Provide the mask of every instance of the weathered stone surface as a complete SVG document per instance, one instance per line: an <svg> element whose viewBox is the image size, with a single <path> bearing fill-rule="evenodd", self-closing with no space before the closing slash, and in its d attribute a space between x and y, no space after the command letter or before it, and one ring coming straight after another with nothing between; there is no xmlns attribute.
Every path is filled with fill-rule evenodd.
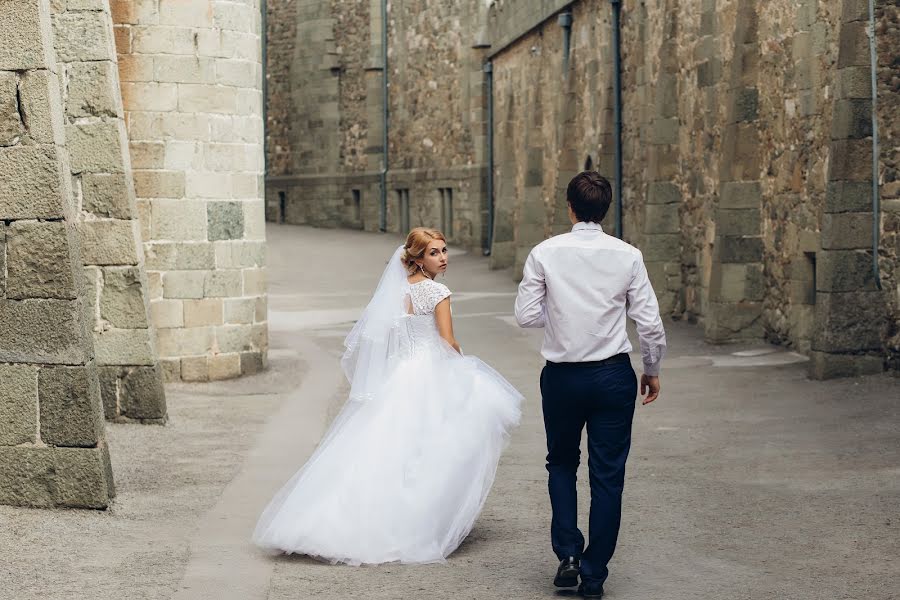
<svg viewBox="0 0 900 600"><path fill-rule="evenodd" d="M832 123L831 135L833 139L856 139L870 137L872 133L872 120L871 99L845 99L836 101Z"/></svg>
<svg viewBox="0 0 900 600"><path fill-rule="evenodd" d="M207 206L208 228L208 239L212 241L241 239L244 233L243 210L240 202L209 202Z"/></svg>
<svg viewBox="0 0 900 600"><path fill-rule="evenodd" d="M828 251L820 253L816 268L816 286L818 291L829 292L875 291L874 282L874 276L871 252L850 250L848 251Z"/></svg>
<svg viewBox="0 0 900 600"><path fill-rule="evenodd" d="M824 208L826 213L864 212L871 211L873 206L872 201L872 185L870 181L834 181L828 183Z"/></svg>
<svg viewBox="0 0 900 600"><path fill-rule="evenodd" d="M122 157L123 145L123 138L119 123L115 121L88 121L90 122L70 124L66 126L66 141L70 156L70 165L73 173L89 172L120 173L123 169Z"/></svg>
<svg viewBox="0 0 900 600"><path fill-rule="evenodd" d="M62 101L58 90L60 85L56 74L50 71L31 71L20 75L19 92L21 105L27 124L28 135L34 141L40 143L62 145L64 141L64 135L62 107Z"/></svg>
<svg viewBox="0 0 900 600"><path fill-rule="evenodd" d="M18 146L0 151L0 181L4 182L0 190L0 219L53 219L63 216L63 204L61 198L62 181L54 149L34 146Z"/></svg>
<svg viewBox="0 0 900 600"><path fill-rule="evenodd" d="M159 367L155 365L146 367L136 367L128 370L121 383L120 407L122 414L130 418L145 420L162 420L166 418L166 405L162 374Z"/></svg>
<svg viewBox="0 0 900 600"><path fill-rule="evenodd" d="M184 300L183 304L184 316L184 327L198 327L212 325L221 325L224 323L223 308L223 302L221 298L207 298L195 300Z"/></svg>
<svg viewBox="0 0 900 600"><path fill-rule="evenodd" d="M82 242L82 259L85 265L134 265L138 263L137 256L136 240L140 239L136 232L137 223L133 221L117 220L93 220L83 221L78 224Z"/></svg>
<svg viewBox="0 0 900 600"><path fill-rule="evenodd" d="M681 229L678 204L648 204L645 210L644 233L678 233Z"/></svg>
<svg viewBox="0 0 900 600"><path fill-rule="evenodd" d="M70 117L94 117L98 116L117 117L119 112L119 99L120 93L117 87L116 66L114 62L107 60L103 61L74 63L68 67L67 79L66 114Z"/></svg>
<svg viewBox="0 0 900 600"><path fill-rule="evenodd" d="M753 181L734 181L732 182L724 182L721 187L719 207L725 209L740 209L759 208L761 203L762 193L759 182Z"/></svg>
<svg viewBox="0 0 900 600"><path fill-rule="evenodd" d="M148 327L147 316L147 308L145 304L140 273L137 267L111 268L104 270L104 283L100 303L101 318L109 322L113 327L127 329L144 329Z"/></svg>
<svg viewBox="0 0 900 600"><path fill-rule="evenodd" d="M53 507L56 501L56 473L51 448L19 447L0 446L0 504L37 507Z"/></svg>
<svg viewBox="0 0 900 600"><path fill-rule="evenodd" d="M80 301L40 299L18 301L0 299L0 362L64 364L83 364L87 361L90 344L85 338L83 323L83 310Z"/></svg>
<svg viewBox="0 0 900 600"><path fill-rule="evenodd" d="M70 256L69 226L64 222L15 221L7 230L7 297L13 299L40 298L74 299L76 295L74 272Z"/></svg>
<svg viewBox="0 0 900 600"><path fill-rule="evenodd" d="M240 355L241 375L250 375L262 372L265 368L263 357L260 352L242 352Z"/></svg>
<svg viewBox="0 0 900 600"><path fill-rule="evenodd" d="M5 10L0 21L0 40L4 40L0 47L0 70L25 70L47 68L52 60L52 32L50 26L49 14L45 13L46 5L42 3L25 3Z"/></svg>
<svg viewBox="0 0 900 600"><path fill-rule="evenodd" d="M822 220L822 227L821 242L823 250L862 249L871 247L873 242L873 218L871 213L849 213L825 214Z"/></svg>
<svg viewBox="0 0 900 600"><path fill-rule="evenodd" d="M209 357L209 379L212 381L228 379L238 377L242 375L241 366L240 354L236 353L228 354L215 354Z"/></svg>
<svg viewBox="0 0 900 600"><path fill-rule="evenodd" d="M17 95L18 91L18 77L16 73L0 71L0 146L11 146L17 144L26 131L23 121L18 109Z"/></svg>
<svg viewBox="0 0 900 600"><path fill-rule="evenodd" d="M195 356L193 357L186 357L181 359L181 377L184 381L195 382L204 382L209 381L209 373L208 358L205 356Z"/></svg>
<svg viewBox="0 0 900 600"><path fill-rule="evenodd" d="M96 356L98 364L105 365L139 365L152 366L155 362L149 335L149 329L109 329L101 332L94 332L93 337Z"/></svg>
<svg viewBox="0 0 900 600"><path fill-rule="evenodd" d="M220 298L254 294L264 293L264 289L255 288L250 290L244 291L244 280L252 271L247 270L243 271L237 270L219 270L207 272L204 282L203 295L208 298ZM265 272L259 270L260 274Z"/></svg>
<svg viewBox="0 0 900 600"><path fill-rule="evenodd" d="M0 446L10 446L35 442L38 428L38 368L32 365L10 365L0 364Z"/></svg>
<svg viewBox="0 0 900 600"><path fill-rule="evenodd" d="M112 474L109 468L109 457L105 446L90 448L54 448L52 453L55 476L55 501L58 506L104 509L108 507L113 496L113 487Z"/></svg>
<svg viewBox="0 0 900 600"><path fill-rule="evenodd" d="M6 258L6 254L7 226L2 222L0 222L0 299L6 296L6 281L7 277Z"/></svg>
<svg viewBox="0 0 900 600"><path fill-rule="evenodd" d="M887 325L883 294L876 292L854 291L856 292L817 293L816 320L818 324L813 340L813 350L834 353L858 353L868 351L879 351L882 346L882 334Z"/></svg>
<svg viewBox="0 0 900 600"><path fill-rule="evenodd" d="M848 377L856 377L881 373L884 369L884 360L880 355L839 354L813 351L810 353L809 376L814 379L821 380Z"/></svg>
<svg viewBox="0 0 900 600"><path fill-rule="evenodd" d="M123 173L85 173L81 179L81 184L83 203L83 209L98 216L115 219L130 219L134 217L127 182Z"/></svg>
<svg viewBox="0 0 900 600"><path fill-rule="evenodd" d="M58 61L64 62L87 61L99 61L108 60L114 51L113 46L112 32L108 22L109 14L102 12L81 12L72 11L61 14L54 15L54 43Z"/></svg>
<svg viewBox="0 0 900 600"><path fill-rule="evenodd" d="M724 209L720 208L716 214L716 231L724 236L753 236L760 235L762 219L758 208L742 209Z"/></svg>
<svg viewBox="0 0 900 600"><path fill-rule="evenodd" d="M719 248L719 258L722 263L754 263L762 261L763 246L761 237L746 237L724 236L718 240Z"/></svg>
<svg viewBox="0 0 900 600"><path fill-rule="evenodd" d="M709 309L709 315L705 323L705 338L712 343L721 343L742 340L758 339L763 336L762 311L758 303L749 302L737 303L724 303L710 302Z"/></svg>
<svg viewBox="0 0 900 600"><path fill-rule="evenodd" d="M164 271L169 270L196 270L213 269L217 267L216 250L212 245L200 242L158 242L146 245L145 265L147 269ZM217 264L222 267L227 265Z"/></svg>
<svg viewBox="0 0 900 600"><path fill-rule="evenodd" d="M97 375L93 367L78 367L51 367L41 369L38 380L40 411L40 429L42 441L50 445L73 447L94 447L102 437L102 428L99 390L97 386Z"/></svg>
<svg viewBox="0 0 900 600"><path fill-rule="evenodd" d="M124 369L116 366L102 366L97 369L99 381L99 387L104 410L104 416L106 420L112 420L119 416L120 412L119 403L119 382L124 373Z"/></svg>

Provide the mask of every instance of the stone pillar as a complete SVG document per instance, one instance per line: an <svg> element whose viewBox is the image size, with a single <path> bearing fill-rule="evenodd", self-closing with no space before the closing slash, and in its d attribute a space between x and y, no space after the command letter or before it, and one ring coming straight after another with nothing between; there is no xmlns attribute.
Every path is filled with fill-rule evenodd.
<svg viewBox="0 0 900 600"><path fill-rule="evenodd" d="M868 14L866 3L846 0L843 6L832 122L830 157L825 208L821 225L821 250L816 271L816 325L812 345L810 376L819 379L881 372L883 368L883 333L886 327L885 295L875 289L872 262L873 213L872 208L872 154L870 57L866 29Z"/></svg>
<svg viewBox="0 0 900 600"><path fill-rule="evenodd" d="M156 356L154 334L149 324L148 290L135 204L131 169L126 137L109 6L107 0L87 0L62 6L53 19L55 48L62 80L66 139L69 152L79 229L82 237L82 256L88 288L88 321L92 326L106 419L132 419L144 422L164 423L166 410L162 376Z"/></svg>
<svg viewBox="0 0 900 600"><path fill-rule="evenodd" d="M384 120L383 110L384 104L383 82L384 68L382 50L382 17L381 0L369 0L369 55L365 66L366 100L367 141L366 147L367 164L370 171L379 174L383 168L385 158L383 150ZM370 211L364 220L368 230L377 231L381 224L381 184L379 179L379 183L371 187ZM387 209L391 207L392 197L390 188L387 189ZM385 226L387 226L387 215L385 215Z"/></svg>
<svg viewBox="0 0 900 600"><path fill-rule="evenodd" d="M262 194L263 141L261 83L260 6L257 0L239 3L215 0L138 0L112 3L122 91L150 290L152 323L156 326L158 352L166 379L196 381L230 378L259 371L266 364L267 338L264 208Z"/></svg>
<svg viewBox="0 0 900 600"><path fill-rule="evenodd" d="M678 181L680 169L678 148L680 121L678 114L678 83L681 78L678 50L678 0L667 0L665 8L666 19L663 26L663 39L658 52L659 70L655 84L652 119L649 128L648 160L646 168L647 194L644 209L642 248L644 259L660 305L660 312L665 315L671 314L684 304L681 298L682 282L681 274L682 232L679 211L683 195Z"/></svg>
<svg viewBox="0 0 900 600"><path fill-rule="evenodd" d="M525 110L526 128L525 137L525 147L524 182L522 196L518 204L518 213L515 246L515 257L513 276L516 281L521 280L524 264L532 248L545 239L545 224L547 220L547 211L543 196L544 176L544 137L543 130L545 113L540 89L531 88L526 92L527 102Z"/></svg>
<svg viewBox="0 0 900 600"><path fill-rule="evenodd" d="M517 182L519 178L517 174L517 154L515 146L515 131L521 117L517 115L520 99L510 88L501 98L497 91L497 73L495 69L494 160L494 193L495 197L494 214L494 233L489 266L493 269L505 269L514 265L516 250L515 245L516 229L515 216L518 204Z"/></svg>
<svg viewBox="0 0 900 600"><path fill-rule="evenodd" d="M54 53L49 1L4 3L0 4L0 154L0 302L0 504L46 507L57 506L107 508L115 490L104 435L103 414L92 344L85 316L85 290L64 129L58 66Z"/></svg>
<svg viewBox="0 0 900 600"><path fill-rule="evenodd" d="M760 138L758 116L758 91L759 52L757 2L753 0L738 0L731 71L726 99L727 115L719 173L720 177L719 203L716 212L716 229L711 270L709 312L705 321L706 340L717 343L762 338L764 331L762 320L763 278L763 246L761 232Z"/></svg>

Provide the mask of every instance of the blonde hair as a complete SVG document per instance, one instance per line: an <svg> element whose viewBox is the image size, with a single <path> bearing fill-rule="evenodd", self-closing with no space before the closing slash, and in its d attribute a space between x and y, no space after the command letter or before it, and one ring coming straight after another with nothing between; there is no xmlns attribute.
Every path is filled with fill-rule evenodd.
<svg viewBox="0 0 900 600"><path fill-rule="evenodd" d="M423 258L428 245L432 240L440 240L446 242L446 238L442 232L436 229L423 227L418 227L411 230L408 235L402 260L407 270L410 274L414 273L417 269L416 260Z"/></svg>

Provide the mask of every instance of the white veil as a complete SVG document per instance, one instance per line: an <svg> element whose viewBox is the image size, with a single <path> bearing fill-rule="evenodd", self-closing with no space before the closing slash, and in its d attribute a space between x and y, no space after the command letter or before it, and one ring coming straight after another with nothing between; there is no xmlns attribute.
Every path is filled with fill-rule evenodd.
<svg viewBox="0 0 900 600"><path fill-rule="evenodd" d="M399 318L404 316L408 285L407 274L401 259L405 248L402 244L392 255L368 305L344 341L345 351L340 362L351 387L349 397L350 401L362 401L372 397L388 372L388 361L397 353L398 336L394 334Z"/></svg>

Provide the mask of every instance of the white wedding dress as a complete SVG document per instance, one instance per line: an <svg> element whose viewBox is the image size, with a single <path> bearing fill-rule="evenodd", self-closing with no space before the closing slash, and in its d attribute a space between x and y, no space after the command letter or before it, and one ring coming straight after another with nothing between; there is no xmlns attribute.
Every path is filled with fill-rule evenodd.
<svg viewBox="0 0 900 600"><path fill-rule="evenodd" d="M435 305L451 294L447 287L430 279L411 285L395 271L392 295L402 294L403 310L382 323L385 342L360 353L356 347L379 337L372 308L388 277L387 272L367 311L369 327L366 332L366 314L348 338L344 366L352 382L351 397L309 461L275 496L259 519L253 538L255 544L274 551L307 555L335 563L361 564L441 562L457 548L471 530L488 495L510 429L519 422L521 395L500 375L477 358L459 355L439 335L434 314Z"/></svg>

